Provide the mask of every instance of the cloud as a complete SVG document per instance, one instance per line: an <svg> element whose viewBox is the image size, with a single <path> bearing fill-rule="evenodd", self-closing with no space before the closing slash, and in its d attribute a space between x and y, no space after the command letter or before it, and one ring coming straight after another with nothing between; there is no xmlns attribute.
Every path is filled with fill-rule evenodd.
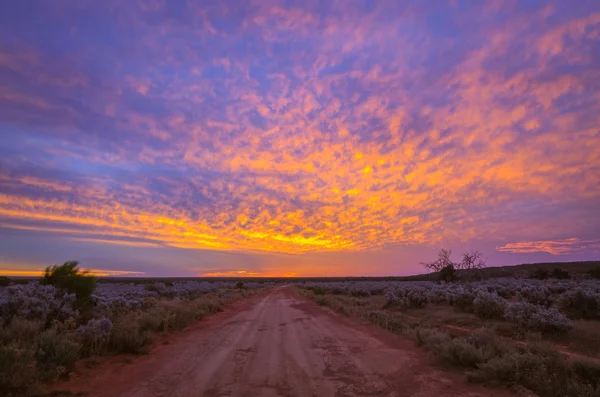
<svg viewBox="0 0 600 397"><path fill-rule="evenodd" d="M528 241L505 244L507 245L497 247L497 251L516 253L530 253L545 252L554 255L565 255L574 253L579 251L592 250L597 253L600 252L600 240L581 240L577 238L566 239L553 241Z"/></svg>
<svg viewBox="0 0 600 397"><path fill-rule="evenodd" d="M89 242L248 252L308 253L374 251L392 245L430 245L476 241L560 241L566 235L585 241L598 234L600 187L600 64L595 51L600 41L600 7L589 2L572 8L554 0L540 7L484 2L458 7L441 3L432 9L415 2L381 2L374 5L341 2L326 6L306 1L264 6L241 3L204 6L161 3L72 6L67 2L51 13L45 4L28 12L41 28L26 31L17 22L25 11L14 8L6 13L14 18L0 29L5 44L0 53L0 122L7 138L0 142L0 220L5 228L30 228Z"/></svg>

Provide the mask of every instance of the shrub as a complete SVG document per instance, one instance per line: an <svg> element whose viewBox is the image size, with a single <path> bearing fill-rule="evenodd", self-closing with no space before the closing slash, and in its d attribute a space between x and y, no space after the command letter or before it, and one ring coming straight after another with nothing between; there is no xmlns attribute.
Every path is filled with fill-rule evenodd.
<svg viewBox="0 0 600 397"><path fill-rule="evenodd" d="M12 343L6 344L0 343L0 389L9 396L24 396L37 382L37 370L35 356L34 357L35 349L31 346L21 346L16 343Z"/></svg>
<svg viewBox="0 0 600 397"><path fill-rule="evenodd" d="M529 278L541 280L545 280L549 278L550 277L550 273L547 269L541 268L539 268L537 269L531 273Z"/></svg>
<svg viewBox="0 0 600 397"><path fill-rule="evenodd" d="M474 312L478 317L491 319L504 318L504 313L508 304L506 301L495 293L481 291L478 292L476 297L473 301L473 308Z"/></svg>
<svg viewBox="0 0 600 397"><path fill-rule="evenodd" d="M113 324L113 328L110 335L109 346L112 351L119 353L132 353L137 354L145 352L144 347L151 343L153 339L153 335L152 331L146 330L141 330L136 321L129 321L125 320Z"/></svg>
<svg viewBox="0 0 600 397"><path fill-rule="evenodd" d="M572 318L595 319L600 319L600 293L580 287L572 290L567 291L560 296L558 300L558 306Z"/></svg>
<svg viewBox="0 0 600 397"><path fill-rule="evenodd" d="M589 276L596 279L600 279L600 267L595 267L597 268L591 269L588 272Z"/></svg>
<svg viewBox="0 0 600 397"><path fill-rule="evenodd" d="M457 338L453 339L448 343L443 345L441 349L434 352L444 361L451 364L469 368L477 368L479 364L484 363L495 357L506 353L509 349L507 346L498 342L496 338L491 335L471 335L465 338Z"/></svg>
<svg viewBox="0 0 600 397"><path fill-rule="evenodd" d="M551 274L551 277L557 279L569 279L572 277L571 276L566 270L559 268L554 268Z"/></svg>
<svg viewBox="0 0 600 397"><path fill-rule="evenodd" d="M488 361L478 365L478 369L470 372L469 377L471 381L511 384L520 384L541 396L562 397L568 396L579 397L593 397L598 396L598 366L588 363L570 363L556 351L546 346L533 346L526 349L515 350L492 358Z"/></svg>
<svg viewBox="0 0 600 397"><path fill-rule="evenodd" d="M244 287L244 283L242 281L238 281L236 284L235 288L238 289L243 289Z"/></svg>
<svg viewBox="0 0 600 397"><path fill-rule="evenodd" d="M60 376L71 371L73 369L75 362L79 356L80 345L73 340L77 340L73 335L63 332L59 332L56 328L51 328L41 333L37 341L37 350L35 356L38 367L38 376L41 380L46 381L56 380Z"/></svg>
<svg viewBox="0 0 600 397"><path fill-rule="evenodd" d="M312 290L315 295L325 295L327 292L324 288L320 287L314 287Z"/></svg>
<svg viewBox="0 0 600 397"><path fill-rule="evenodd" d="M473 305L475 297L475 294L471 292L463 290L454 295L451 301L451 304L461 310L467 312L473 312Z"/></svg>
<svg viewBox="0 0 600 397"><path fill-rule="evenodd" d="M542 285L536 285L534 286L526 286L522 288L517 293L518 298L523 301L533 304L545 306L549 304L549 298L551 294L548 288Z"/></svg>
<svg viewBox="0 0 600 397"><path fill-rule="evenodd" d="M548 309L535 305L523 302L517 302L509 304L505 314L505 319L520 326L523 330L530 330L545 333L564 333L569 331L572 327L572 323L563 315L557 310L553 308Z"/></svg>
<svg viewBox="0 0 600 397"><path fill-rule="evenodd" d="M105 351L108 345L112 328L113 327L112 322L109 318L103 317L102 318L89 320L86 324L81 326L76 330L82 344L82 355L86 356L99 354Z"/></svg>
<svg viewBox="0 0 600 397"><path fill-rule="evenodd" d="M69 261L60 266L56 265L46 268L40 284L47 285L52 285L59 289L76 295L77 300L80 304L85 304L90 298L96 287L96 278L86 272L83 272L78 268L79 264L77 261Z"/></svg>
<svg viewBox="0 0 600 397"><path fill-rule="evenodd" d="M10 285L11 282L9 278L5 276L0 276L0 286L6 286Z"/></svg>
<svg viewBox="0 0 600 397"><path fill-rule="evenodd" d="M0 328L0 341L7 344L11 342L27 342L33 340L41 331L43 327L43 323L41 321L29 320L19 317L14 317L8 326Z"/></svg>
<svg viewBox="0 0 600 397"><path fill-rule="evenodd" d="M406 299L409 307L414 308L420 308L425 307L428 301L428 297L427 296L426 291L419 289L413 288L406 293Z"/></svg>

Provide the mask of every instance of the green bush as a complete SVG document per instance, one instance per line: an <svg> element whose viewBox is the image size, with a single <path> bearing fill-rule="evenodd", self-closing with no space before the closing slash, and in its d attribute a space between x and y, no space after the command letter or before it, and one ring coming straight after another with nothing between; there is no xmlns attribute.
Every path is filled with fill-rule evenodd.
<svg viewBox="0 0 600 397"><path fill-rule="evenodd" d="M325 295L327 292L324 288L320 287L314 287L312 290L315 295Z"/></svg>
<svg viewBox="0 0 600 397"><path fill-rule="evenodd" d="M82 271L78 268L79 264L77 261L69 261L60 266L56 265L46 268L41 283L55 286L57 289L71 293L75 293L78 302L78 306L85 306L96 287L96 278L87 272Z"/></svg>

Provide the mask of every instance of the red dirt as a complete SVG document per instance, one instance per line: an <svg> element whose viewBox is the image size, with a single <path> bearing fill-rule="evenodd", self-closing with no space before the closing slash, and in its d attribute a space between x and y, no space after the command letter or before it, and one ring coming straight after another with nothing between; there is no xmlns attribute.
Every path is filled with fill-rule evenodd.
<svg viewBox="0 0 600 397"><path fill-rule="evenodd" d="M298 298L291 287L278 287L236 303L227 310L172 336L145 356L128 359L112 357L97 367L69 381L57 384L51 388L94 397L231 396L508 396L508 391L468 384L461 375L436 368L424 353L408 341L378 328L325 311L314 303Z"/></svg>

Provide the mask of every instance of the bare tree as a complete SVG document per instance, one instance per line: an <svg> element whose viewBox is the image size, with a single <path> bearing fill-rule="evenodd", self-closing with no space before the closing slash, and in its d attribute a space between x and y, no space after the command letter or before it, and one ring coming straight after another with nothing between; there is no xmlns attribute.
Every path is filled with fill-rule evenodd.
<svg viewBox="0 0 600 397"><path fill-rule="evenodd" d="M420 262L420 264L430 271L433 272L439 272L444 268L450 265L456 268L456 265L452 262L450 258L451 254L451 250L442 248L438 253L438 257L435 261L429 262Z"/></svg>
<svg viewBox="0 0 600 397"><path fill-rule="evenodd" d="M465 271L463 275L470 279L476 277L481 278L481 269L486 266L486 261L483 257L482 253L473 249L471 252L467 252L463 253L462 261L456 265L457 269Z"/></svg>
<svg viewBox="0 0 600 397"><path fill-rule="evenodd" d="M472 251L463 253L463 257L460 263L458 265L458 269L465 270L479 270L486 266L486 261L483 257L482 253L478 251L474 250Z"/></svg>

